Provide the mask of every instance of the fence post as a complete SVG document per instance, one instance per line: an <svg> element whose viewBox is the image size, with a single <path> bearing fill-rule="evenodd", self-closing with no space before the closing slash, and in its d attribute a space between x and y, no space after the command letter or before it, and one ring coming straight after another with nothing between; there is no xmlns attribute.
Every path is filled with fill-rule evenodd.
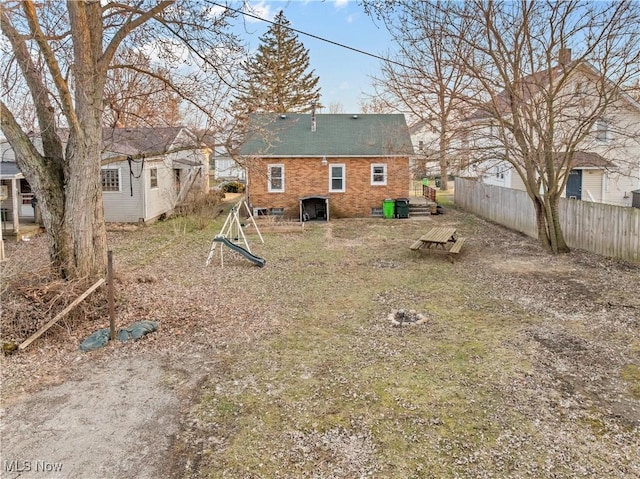
<svg viewBox="0 0 640 479"><path fill-rule="evenodd" d="M108 303L110 323L110 340L115 340L116 335L115 328L115 319L114 296L114 287L113 282L114 278L113 271L113 254L110 249L107 253L108 259L107 270L108 292Z"/></svg>

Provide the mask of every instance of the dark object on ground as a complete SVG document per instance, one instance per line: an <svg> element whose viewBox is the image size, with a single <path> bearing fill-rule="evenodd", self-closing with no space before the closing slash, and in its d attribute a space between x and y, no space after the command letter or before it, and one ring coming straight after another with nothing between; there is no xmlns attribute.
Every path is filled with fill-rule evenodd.
<svg viewBox="0 0 640 479"><path fill-rule="evenodd" d="M145 320L135 322L127 328L121 329L117 332L117 336L120 341L124 342L130 339L134 340L134 341L149 333L156 331L158 326L157 322ZM80 350L85 351L92 351L100 348L106 345L110 338L110 328L104 328L98 330L93 333L82 342L80 346Z"/></svg>

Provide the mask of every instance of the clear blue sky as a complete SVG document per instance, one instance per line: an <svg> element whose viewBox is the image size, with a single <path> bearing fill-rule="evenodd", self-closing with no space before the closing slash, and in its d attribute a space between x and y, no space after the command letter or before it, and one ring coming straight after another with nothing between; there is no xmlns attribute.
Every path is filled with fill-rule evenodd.
<svg viewBox="0 0 640 479"><path fill-rule="evenodd" d="M381 24L373 21L355 1L343 0L260 0L249 2L253 9L252 14L272 20L281 9L293 28L342 44L377 55L385 54L391 47L388 33ZM309 52L310 60L310 67L318 77L321 90L321 102L325 107L324 113L328 112L329 104L341 103L345 113L356 113L360 111L360 102L364 97L363 92L372 93L370 76L379 74L381 60L316 39L299 33L298 38ZM244 16L245 25L240 30L247 41L251 50L255 50L259 44L259 39L269 28L270 24ZM238 2L238 8L242 5Z"/></svg>

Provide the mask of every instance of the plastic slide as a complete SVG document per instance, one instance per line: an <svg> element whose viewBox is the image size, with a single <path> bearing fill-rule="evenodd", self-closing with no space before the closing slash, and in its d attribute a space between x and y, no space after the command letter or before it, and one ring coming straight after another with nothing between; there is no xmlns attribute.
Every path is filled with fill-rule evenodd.
<svg viewBox="0 0 640 479"><path fill-rule="evenodd" d="M226 237L220 236L216 236L213 241L222 243L231 249L239 253L255 264L260 267L264 267L266 260L258 256L254 255L244 248L230 241Z"/></svg>

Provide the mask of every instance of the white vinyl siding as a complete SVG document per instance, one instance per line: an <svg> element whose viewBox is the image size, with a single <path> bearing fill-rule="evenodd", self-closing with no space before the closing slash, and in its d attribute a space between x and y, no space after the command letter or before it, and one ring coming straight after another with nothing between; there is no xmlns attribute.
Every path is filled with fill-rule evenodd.
<svg viewBox="0 0 640 479"><path fill-rule="evenodd" d="M603 184L603 170L583 170L582 177L582 200L597 202L602 202L603 198L602 196Z"/></svg>

